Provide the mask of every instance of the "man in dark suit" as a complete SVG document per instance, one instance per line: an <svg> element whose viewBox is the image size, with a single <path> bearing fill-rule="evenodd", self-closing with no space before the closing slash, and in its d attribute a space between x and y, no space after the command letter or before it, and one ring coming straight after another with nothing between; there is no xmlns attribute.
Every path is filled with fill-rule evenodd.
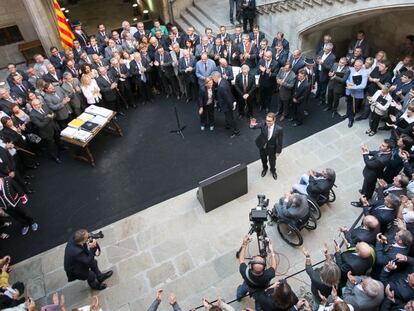
<svg viewBox="0 0 414 311"><path fill-rule="evenodd" d="M264 33L260 31L260 27L258 25L254 25L253 27L253 31L249 34L251 42L255 45L257 49L260 49L260 45L263 39L265 39L265 35Z"/></svg>
<svg viewBox="0 0 414 311"><path fill-rule="evenodd" d="M272 59L275 53L274 49L270 47L267 39L265 37L260 43L258 48L257 59L257 63L261 61L260 60L264 59L265 53L269 51L272 52Z"/></svg>
<svg viewBox="0 0 414 311"><path fill-rule="evenodd" d="M98 45L105 47L107 46L107 43L110 37L109 33L106 30L104 25L103 24L99 24L98 27L98 31L96 35L96 37Z"/></svg>
<svg viewBox="0 0 414 311"><path fill-rule="evenodd" d="M72 50L74 58L76 65L79 62L82 51L84 51L85 47L84 49L80 44L80 42L76 39L74 39L73 42L73 46Z"/></svg>
<svg viewBox="0 0 414 311"><path fill-rule="evenodd" d="M250 68L246 65L241 66L241 72L236 76L235 85L234 85L237 96L236 97L238 102L239 108L239 118L245 117L249 118L253 117L253 108L255 99L256 81L255 76L250 72Z"/></svg>
<svg viewBox="0 0 414 311"><path fill-rule="evenodd" d="M11 106L14 102L20 105L22 104L22 99L18 97L18 96L14 94L10 94L8 90L4 88L0 88L0 111L2 111L8 115L12 115Z"/></svg>
<svg viewBox="0 0 414 311"><path fill-rule="evenodd" d="M389 184L384 180L380 179L376 182L378 182L378 186L375 191L377 193L377 197L378 199L382 199L388 195L393 194L399 197L402 195L407 195L407 187L410 181L410 180L405 174L401 173L393 178L393 183Z"/></svg>
<svg viewBox="0 0 414 311"><path fill-rule="evenodd" d="M70 72L74 78L76 78L80 79L79 68L79 66L72 60L68 60L66 64L65 72Z"/></svg>
<svg viewBox="0 0 414 311"><path fill-rule="evenodd" d="M327 34L323 36L323 41L318 44L315 51L315 55L317 55L324 50L327 44L329 43L333 44L331 35L327 35ZM335 54L335 46L333 46L333 50L332 50Z"/></svg>
<svg viewBox="0 0 414 311"><path fill-rule="evenodd" d="M221 73L217 71L213 71L211 75L214 82L217 86L216 89L217 103L219 107L224 114L225 115L226 129L232 129L232 133L230 137L232 138L240 135L240 131L237 127L233 114L233 110L235 110L237 104L231 91L231 87L230 83L226 80L222 78Z"/></svg>
<svg viewBox="0 0 414 311"><path fill-rule="evenodd" d="M337 111L338 106L340 98L345 95L345 90L346 82L348 78L349 74L349 69L347 65L347 61L345 57L342 57L339 62L334 64L331 69L329 73L329 81L327 87L327 106L322 110L326 111L333 110L332 114L332 118L339 115Z"/></svg>
<svg viewBox="0 0 414 311"><path fill-rule="evenodd" d="M185 41L189 40L193 42L193 46L198 46L196 45L200 44L200 36L195 33L194 27L191 26L187 28L187 33L182 36L182 42L187 42Z"/></svg>
<svg viewBox="0 0 414 311"><path fill-rule="evenodd" d="M264 53L264 58L260 60L258 66L260 75L259 78L259 94L262 105L261 109L265 109L265 112L268 113L270 109L272 95L273 95L276 82L276 76L278 72L279 67L277 62L272 59L272 51L268 51Z"/></svg>
<svg viewBox="0 0 414 311"><path fill-rule="evenodd" d="M250 122L250 128L255 129L260 129L261 131L260 135L256 138L256 145L259 149L261 159L263 168L261 175L263 178L266 174L268 169L268 161L270 166L270 170L274 179L277 180L276 165L276 159L282 151L283 143L283 128L275 124L276 118L275 113L267 113L265 122L257 123L256 119L252 118Z"/></svg>
<svg viewBox="0 0 414 311"><path fill-rule="evenodd" d="M227 60L228 65L233 66L238 66L239 64L239 62L237 58L237 48L233 41L229 39L228 39L224 41L224 45L223 58Z"/></svg>
<svg viewBox="0 0 414 311"><path fill-rule="evenodd" d="M225 26L220 26L219 29L219 34L217 34L216 38L220 38L222 43L223 43L225 39L230 39L230 34L227 33L227 30Z"/></svg>
<svg viewBox="0 0 414 311"><path fill-rule="evenodd" d="M101 272L98 267L98 263L95 258L98 247L97 243L95 239L89 239L89 232L83 229L80 229L75 232L68 242L65 248L64 261L64 268L69 282L76 280L87 280L89 286L95 290L103 290L108 286L102 282L112 276L113 272L110 270L105 273Z"/></svg>
<svg viewBox="0 0 414 311"><path fill-rule="evenodd" d="M130 72L125 64L120 64L118 59L112 58L111 61L111 66L109 70L108 70L110 74L114 79L118 86L119 91L119 95L121 98L121 102L126 110L131 106L136 109L137 105L132 101L132 93L130 83Z"/></svg>
<svg viewBox="0 0 414 311"><path fill-rule="evenodd" d="M275 47L279 44L283 45L282 46L284 51L288 54L289 54L289 43L284 37L284 33L282 32L277 32L276 37L273 39L271 47L273 48L277 48Z"/></svg>
<svg viewBox="0 0 414 311"><path fill-rule="evenodd" d="M154 59L154 65L158 70L159 76L161 80L163 88L167 99L173 94L179 99L179 89L174 72L171 55L169 53L165 53L163 46L158 46L157 52L155 54Z"/></svg>
<svg viewBox="0 0 414 311"><path fill-rule="evenodd" d="M13 83L11 87L10 88L11 93L12 93L17 96L21 99L21 102L24 106L26 103L26 99L29 91L34 91L34 87L28 82L23 80L22 76L20 75L17 75L13 76Z"/></svg>
<svg viewBox="0 0 414 311"><path fill-rule="evenodd" d="M334 63L336 58L332 52L333 44L326 44L324 51L319 53L316 60L317 66L317 74L318 90L318 94L320 98L320 104L325 106L326 98L326 93L327 87L329 80L329 73Z"/></svg>
<svg viewBox="0 0 414 311"><path fill-rule="evenodd" d="M304 108L309 96L309 88L305 72L302 68L298 72L296 81L294 85L292 99L292 118L294 119L294 123L291 124L295 127L299 126L303 123L304 117Z"/></svg>
<svg viewBox="0 0 414 311"><path fill-rule="evenodd" d="M242 20L243 18L243 29L244 33L248 33L253 31L253 22L255 17L256 11L256 4L255 0L241 0L241 5L240 5ZM247 23L249 23L249 29L248 31Z"/></svg>
<svg viewBox="0 0 414 311"><path fill-rule="evenodd" d="M90 39L90 47L87 47L86 50L87 54L90 55L97 54L101 59L104 58L105 51L103 46L98 44L98 41L96 37L95 36L91 36Z"/></svg>
<svg viewBox="0 0 414 311"><path fill-rule="evenodd" d="M393 140L386 139L381 145L378 151L369 151L366 145L362 145L361 149L365 165L363 172L364 180L361 191L361 194L365 196L368 200L371 199L373 192L374 192L377 179L381 177L384 169L387 164L391 158L391 151L394 145Z"/></svg>
<svg viewBox="0 0 414 311"><path fill-rule="evenodd" d="M60 52L57 47L53 46L50 49L51 55L49 58L50 61L53 66L58 70L63 71L66 65L66 61L65 54L64 52Z"/></svg>
<svg viewBox="0 0 414 311"><path fill-rule="evenodd" d="M138 91L139 97L143 100L143 104L147 103L151 101L151 92L149 82L149 77L146 70L149 70L150 66L148 62L145 58L142 58L139 52L134 53L134 59L130 63L130 73L132 77L132 81L134 89L134 91Z"/></svg>
<svg viewBox="0 0 414 311"><path fill-rule="evenodd" d="M281 42L279 42L275 47L275 53L273 56L275 60L278 64L278 68L282 68L286 63L288 59L288 53L286 50L285 51Z"/></svg>
<svg viewBox="0 0 414 311"><path fill-rule="evenodd" d="M72 23L73 34L75 35L75 39L78 40L82 48L87 48L85 47L89 46L89 40L88 36L82 29L82 23L79 21L78 20L74 20Z"/></svg>
<svg viewBox="0 0 414 311"><path fill-rule="evenodd" d="M239 25L237 25L234 30L234 33L230 35L230 38L234 45L235 46L237 46L242 43L242 33L241 26Z"/></svg>
<svg viewBox="0 0 414 311"><path fill-rule="evenodd" d="M233 72L233 68L230 66L228 64L225 58L220 58L218 63L220 64L215 68L215 71L221 72L222 78L226 79L231 85L234 78Z"/></svg>
<svg viewBox="0 0 414 311"><path fill-rule="evenodd" d="M382 268L390 261L396 259L396 255L399 254L407 256L410 250L411 245L413 241L413 237L410 231L401 229L395 233L393 241L388 241L383 238L385 237L381 235L377 235L377 242L375 247L376 251L376 265Z"/></svg>
<svg viewBox="0 0 414 311"><path fill-rule="evenodd" d="M29 115L32 122L36 128L38 133L42 140L46 145L48 154L50 155L52 159L58 163L62 163L58 156L58 149L56 144L60 139L60 130L58 126L54 120L54 113L38 99L34 99L31 103L33 109L31 110Z"/></svg>
<svg viewBox="0 0 414 311"><path fill-rule="evenodd" d="M10 88L13 82L13 76L17 75L21 75L23 79L23 80L28 81L29 78L26 72L22 70L16 69L16 67L13 63L9 63L7 66L7 67L9 74L8 74L6 79L8 83L8 84Z"/></svg>
<svg viewBox="0 0 414 311"><path fill-rule="evenodd" d="M356 47L353 52L348 54L347 54L346 58L347 60L348 66L354 66L355 61L360 60L363 62L365 61L364 57L362 55L362 50L360 47Z"/></svg>
<svg viewBox="0 0 414 311"><path fill-rule="evenodd" d="M58 86L62 84L62 75L61 71L57 70L52 64L47 64L49 65L46 65L48 72L48 73L43 76L44 81L53 84L54 86Z"/></svg>
<svg viewBox="0 0 414 311"><path fill-rule="evenodd" d="M295 50L294 50L291 56L292 57L289 57L288 61L291 65L292 67L292 71L297 75L299 70L306 66L303 58L302 55L301 50L297 49Z"/></svg>
<svg viewBox="0 0 414 311"><path fill-rule="evenodd" d="M103 58L96 54L92 54L91 56L92 60L91 68L97 70L98 70L99 67L105 67L109 69L110 63L107 59Z"/></svg>
<svg viewBox="0 0 414 311"><path fill-rule="evenodd" d="M375 245L377 235L380 231L380 225L378 220L375 216L369 215L365 215L360 226L350 229L346 227L340 227L340 231L344 233L344 237L351 246L355 246L359 242L365 242L371 245Z"/></svg>
<svg viewBox="0 0 414 311"><path fill-rule="evenodd" d="M197 80L195 75L196 63L196 58L187 50L183 50L183 57L179 58L179 63L178 70L181 74L184 83L186 96L187 96L186 103L188 103L193 100L197 99Z"/></svg>
<svg viewBox="0 0 414 311"><path fill-rule="evenodd" d="M293 192L298 192L307 195L317 202L321 194L327 198L330 191L334 185L336 177L336 174L334 170L330 168L327 168L321 172L316 172L311 170L306 174L302 175L299 184L295 184L291 187Z"/></svg>
<svg viewBox="0 0 414 311"><path fill-rule="evenodd" d="M117 83L110 73L107 71L106 67L98 67L99 76L96 80L102 94L105 105L105 107L116 112L121 115L125 114L120 110L120 106L119 101L120 101L118 92L119 92Z"/></svg>
<svg viewBox="0 0 414 311"><path fill-rule="evenodd" d="M216 38L215 41L215 42L212 48L212 58L215 62L217 66L219 63L219 59L223 58L224 56L224 52L225 48L220 38Z"/></svg>
<svg viewBox="0 0 414 311"><path fill-rule="evenodd" d="M142 22L138 22L137 25L137 27L138 31L133 34L134 38L138 41L139 41L144 37L150 38L151 34L149 30L145 30L144 25Z"/></svg>
<svg viewBox="0 0 414 311"><path fill-rule="evenodd" d="M374 251L368 243L362 242L358 242L355 247L349 247L345 252L340 252L340 249L338 245L336 245L335 250L335 261L341 270L341 279L344 283L346 281L348 272L351 271L352 275L356 275L358 276L365 275L372 267L374 263Z"/></svg>
<svg viewBox="0 0 414 311"><path fill-rule="evenodd" d="M244 34L242 37L242 42L243 43L239 44L237 54L241 65L245 65L244 64L248 65L251 70L253 70L256 66L257 50L255 45L250 42L250 39L248 34Z"/></svg>
<svg viewBox="0 0 414 311"><path fill-rule="evenodd" d="M61 89L60 85L55 87L52 83L46 83L44 89L45 93L44 97L44 101L46 105L50 110L54 112L54 120L59 124L61 131L66 127L68 122L72 119L72 110L70 106L70 101L71 101L70 97L66 96L65 92Z"/></svg>
<svg viewBox="0 0 414 311"><path fill-rule="evenodd" d="M369 45L365 37L365 32L361 30L359 31L358 31L356 39L355 39L351 41L348 47L348 54L353 53L356 48L361 48L363 57L366 58L369 56Z"/></svg>
<svg viewBox="0 0 414 311"><path fill-rule="evenodd" d="M400 205L400 201L399 198L392 194L387 196L384 200L378 200L370 202L363 196L361 196L360 201L362 205L364 215L370 215L374 216L379 220L381 232L386 232L389 226L394 220L397 214L398 209Z"/></svg>
<svg viewBox="0 0 414 311"><path fill-rule="evenodd" d="M291 118L291 103L293 91L294 85L295 87L296 76L291 69L291 65L287 62L282 69L278 72L276 79L277 84L279 88L279 104L278 111L276 115L281 115L280 121L282 121L286 118Z"/></svg>

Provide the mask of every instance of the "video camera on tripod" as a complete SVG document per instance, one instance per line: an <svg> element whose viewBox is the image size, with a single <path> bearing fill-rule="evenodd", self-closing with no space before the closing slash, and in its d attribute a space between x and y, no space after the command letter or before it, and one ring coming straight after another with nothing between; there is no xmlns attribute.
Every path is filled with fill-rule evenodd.
<svg viewBox="0 0 414 311"><path fill-rule="evenodd" d="M269 243L269 239L265 230L266 224L268 217L269 211L268 213L267 207L269 204L269 199L266 199L266 196L262 194L257 194L258 202L257 206L251 210L249 214L249 218L251 223L251 227L248 234L250 235L256 232L258 243L259 253L263 258L267 258L267 252Z"/></svg>

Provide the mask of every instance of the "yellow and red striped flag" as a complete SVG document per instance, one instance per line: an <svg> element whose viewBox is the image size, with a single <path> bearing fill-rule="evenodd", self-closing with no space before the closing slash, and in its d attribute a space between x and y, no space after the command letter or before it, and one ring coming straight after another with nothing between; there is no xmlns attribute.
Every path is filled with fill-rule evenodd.
<svg viewBox="0 0 414 311"><path fill-rule="evenodd" d="M73 46L73 40L75 37L69 25L63 12L62 12L57 0L53 0L53 2L55 9L56 16L60 38L61 44L64 49L71 49Z"/></svg>

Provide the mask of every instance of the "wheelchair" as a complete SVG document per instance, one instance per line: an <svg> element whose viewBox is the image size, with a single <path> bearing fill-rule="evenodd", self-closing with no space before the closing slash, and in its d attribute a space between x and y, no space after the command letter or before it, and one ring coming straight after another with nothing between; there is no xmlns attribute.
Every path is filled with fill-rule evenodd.
<svg viewBox="0 0 414 311"><path fill-rule="evenodd" d="M311 197L311 196L307 195L307 200L311 214L318 221L321 217L321 212L320 207L325 204L334 202L336 199L336 195L333 189L333 188L338 186L334 184L327 195L320 194L317 199ZM298 193L297 191L293 191L294 193Z"/></svg>
<svg viewBox="0 0 414 311"><path fill-rule="evenodd" d="M310 230L315 230L317 227L317 221L313 215L310 209L308 215L300 219L295 221L279 217L273 210L268 212L268 214L270 217L271 221L277 225L277 229L280 235L285 242L292 246L301 246L303 243L303 238L300 232L303 228Z"/></svg>

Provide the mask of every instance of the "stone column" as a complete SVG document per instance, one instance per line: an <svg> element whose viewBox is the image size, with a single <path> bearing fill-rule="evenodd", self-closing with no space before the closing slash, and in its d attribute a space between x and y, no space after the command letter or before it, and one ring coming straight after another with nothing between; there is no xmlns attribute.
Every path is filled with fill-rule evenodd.
<svg viewBox="0 0 414 311"><path fill-rule="evenodd" d="M54 13L54 9L53 4L51 0L23 0L23 3L29 15L33 25L44 49L49 56L49 50L51 46L55 46L60 47L60 40L57 28L57 24L56 19Z"/></svg>

